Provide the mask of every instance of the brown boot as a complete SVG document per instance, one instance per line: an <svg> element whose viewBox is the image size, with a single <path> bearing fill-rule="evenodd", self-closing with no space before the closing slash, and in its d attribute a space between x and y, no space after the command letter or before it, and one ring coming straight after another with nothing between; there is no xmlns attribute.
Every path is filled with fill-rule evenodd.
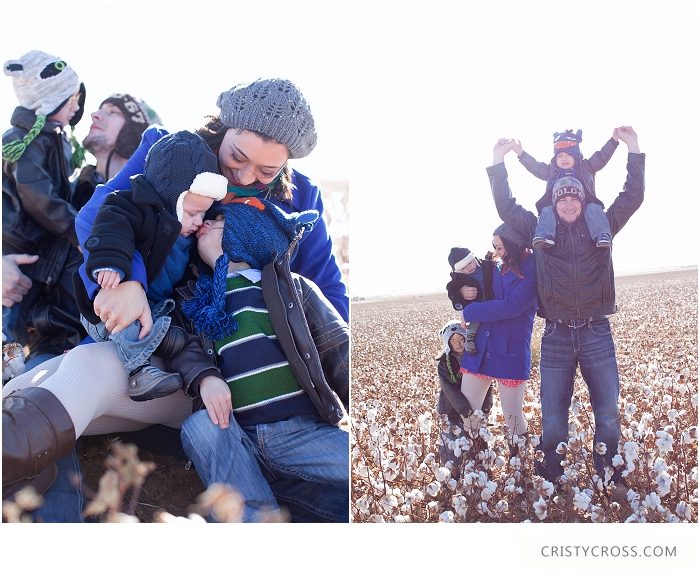
<svg viewBox="0 0 700 575"><path fill-rule="evenodd" d="M38 493L43 493L53 482L57 474L55 461L71 452L75 445L76 439L74 425L66 409L52 393L40 386L16 391L2 400L2 452L3 500L9 499L18 491L28 485L32 485Z"/></svg>

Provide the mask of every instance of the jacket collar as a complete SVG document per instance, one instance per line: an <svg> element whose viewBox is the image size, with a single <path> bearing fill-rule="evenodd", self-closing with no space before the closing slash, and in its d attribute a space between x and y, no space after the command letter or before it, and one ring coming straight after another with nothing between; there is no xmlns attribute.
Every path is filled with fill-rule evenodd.
<svg viewBox="0 0 700 575"><path fill-rule="evenodd" d="M33 111L21 106L17 106L13 112L10 121L11 125L24 129L28 131L33 127L37 117ZM46 123L40 132L47 133L55 133L59 132L56 125L47 118Z"/></svg>

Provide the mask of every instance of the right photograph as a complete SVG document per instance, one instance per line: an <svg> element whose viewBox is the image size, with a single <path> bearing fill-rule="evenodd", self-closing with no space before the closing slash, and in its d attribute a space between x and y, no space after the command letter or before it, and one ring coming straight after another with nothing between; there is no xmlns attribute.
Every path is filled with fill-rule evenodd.
<svg viewBox="0 0 700 575"><path fill-rule="evenodd" d="M355 523L697 523L698 254L696 198L689 211L669 195L693 179L697 161L678 162L671 145L677 131L697 130L697 75L681 72L698 59L688 5L654 6L641 14L618 2L603 10L584 3L564 30L545 4L472 3L444 5L378 3L353 12L353 35L352 77L351 364L351 521ZM671 37L659 23L670 17L680 24ZM596 38L623 38L628 49L606 45ZM382 22L393 21L391 42L382 39ZM679 105L667 106L664 93L674 93Z"/></svg>

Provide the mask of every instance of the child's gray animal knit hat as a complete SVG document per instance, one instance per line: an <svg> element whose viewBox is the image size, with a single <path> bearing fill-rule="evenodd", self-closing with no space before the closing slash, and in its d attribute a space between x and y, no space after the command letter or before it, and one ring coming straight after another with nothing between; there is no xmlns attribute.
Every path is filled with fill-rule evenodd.
<svg viewBox="0 0 700 575"><path fill-rule="evenodd" d="M303 158L310 154L317 142L314 120L309 105L300 90L289 80L277 78L273 79L261 79L248 83L242 83L220 94L217 104L221 111L220 116L222 123L229 128L238 128L260 133L270 137L287 147L291 159Z"/></svg>
<svg viewBox="0 0 700 575"><path fill-rule="evenodd" d="M14 90L20 106L34 111L36 116L49 116L57 112L73 94L77 89L81 88L80 108L69 122L71 126L76 125L82 116L85 100L85 90L76 73L66 62L57 57L38 50L31 50L16 60L7 60L4 65L4 73L12 78Z"/></svg>

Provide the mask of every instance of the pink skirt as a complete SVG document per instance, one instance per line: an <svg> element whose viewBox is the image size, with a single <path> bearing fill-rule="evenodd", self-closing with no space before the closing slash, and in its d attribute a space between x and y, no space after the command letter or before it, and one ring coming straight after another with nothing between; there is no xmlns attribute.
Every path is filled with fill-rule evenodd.
<svg viewBox="0 0 700 575"><path fill-rule="evenodd" d="M521 380L502 378L498 378L486 375L481 374L473 373L469 371L464 368L460 368L459 372L464 374L468 374L483 379L494 380L503 385L510 388L514 388L520 386L528 380Z"/></svg>

